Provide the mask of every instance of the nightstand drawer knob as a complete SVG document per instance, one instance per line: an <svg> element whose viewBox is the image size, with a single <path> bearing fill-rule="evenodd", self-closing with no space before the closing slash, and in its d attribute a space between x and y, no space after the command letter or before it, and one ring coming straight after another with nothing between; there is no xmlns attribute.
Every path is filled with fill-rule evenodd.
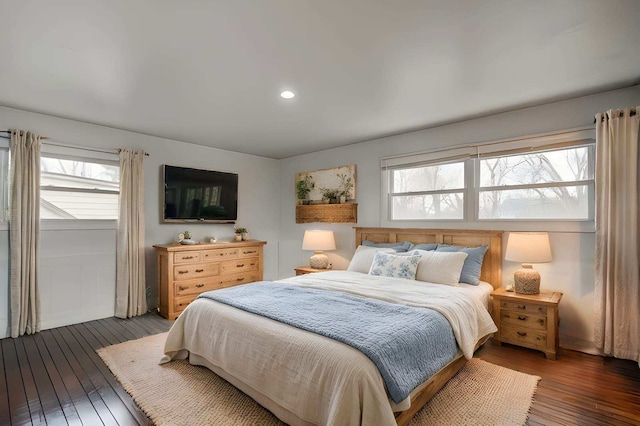
<svg viewBox="0 0 640 426"><path fill-rule="evenodd" d="M522 310L526 309L526 305L517 305L518 310L519 309L524 309Z"/></svg>
<svg viewBox="0 0 640 426"><path fill-rule="evenodd" d="M522 337L528 336L527 335L527 333L526 332L522 332L518 331L517 334Z"/></svg>
<svg viewBox="0 0 640 426"><path fill-rule="evenodd" d="M528 317L524 316L518 316L518 320L524 321L527 320Z"/></svg>

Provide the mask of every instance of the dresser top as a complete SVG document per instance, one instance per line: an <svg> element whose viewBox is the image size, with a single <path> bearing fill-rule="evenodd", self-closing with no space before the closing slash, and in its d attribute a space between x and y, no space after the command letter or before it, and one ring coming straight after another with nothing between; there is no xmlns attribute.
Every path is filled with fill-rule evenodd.
<svg viewBox="0 0 640 426"><path fill-rule="evenodd" d="M199 242L195 244L183 244L177 243L152 245L155 249L162 251L170 251L168 252L180 251L201 250L231 248L252 246L268 244L266 241L254 240L248 240L244 241L237 241L225 242L209 243Z"/></svg>
<svg viewBox="0 0 640 426"><path fill-rule="evenodd" d="M492 297L500 299L518 301L527 301L545 305L555 305L559 303L564 293L559 292L543 291L538 294L520 294L515 292L507 292L505 287L500 287L491 293Z"/></svg>

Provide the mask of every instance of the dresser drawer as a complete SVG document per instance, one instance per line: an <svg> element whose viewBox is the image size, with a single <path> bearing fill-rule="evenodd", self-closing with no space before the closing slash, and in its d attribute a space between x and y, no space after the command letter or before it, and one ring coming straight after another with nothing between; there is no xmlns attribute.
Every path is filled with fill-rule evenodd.
<svg viewBox="0 0 640 426"><path fill-rule="evenodd" d="M216 277L216 282L219 287L230 287L236 285L259 281L260 277L258 273L253 271L248 272L244 272L232 274L227 274Z"/></svg>
<svg viewBox="0 0 640 426"><path fill-rule="evenodd" d="M503 342L512 343L518 345L534 348L540 348L544 349L547 345L547 337L545 332L537 331L528 328L505 325L501 326L500 337Z"/></svg>
<svg viewBox="0 0 640 426"><path fill-rule="evenodd" d="M186 252L182 252L174 253L174 264L187 263L195 263L201 261L201 252L197 251L190 251Z"/></svg>
<svg viewBox="0 0 640 426"><path fill-rule="evenodd" d="M183 297L178 297L174 298L173 305L173 311L179 314L182 311L197 297L197 293L196 295L192 295Z"/></svg>
<svg viewBox="0 0 640 426"><path fill-rule="evenodd" d="M547 318L544 316L532 314L525 314L525 313L507 310L501 310L501 323L518 327L524 327L532 329L545 331L547 326Z"/></svg>
<svg viewBox="0 0 640 426"><path fill-rule="evenodd" d="M203 251L204 260L209 261L221 260L238 258L238 256L240 249L236 248L221 248L219 249L215 249L207 250Z"/></svg>
<svg viewBox="0 0 640 426"><path fill-rule="evenodd" d="M226 274L238 272L251 271L257 271L259 266L259 258L255 257L256 258L249 258L223 262L221 263L221 267L220 269L222 274Z"/></svg>
<svg viewBox="0 0 640 426"><path fill-rule="evenodd" d="M535 314L546 315L547 310L546 306L528 302L524 301L520 302L515 302L501 301L500 308L512 310L518 312L528 313Z"/></svg>
<svg viewBox="0 0 640 426"><path fill-rule="evenodd" d="M203 292L217 289L222 288L222 286L218 277L209 277L204 279L187 280L179 281L175 283L175 295L179 297L188 295L199 294Z"/></svg>
<svg viewBox="0 0 640 426"><path fill-rule="evenodd" d="M259 255L259 248L257 247L245 247L240 249L239 257L255 257Z"/></svg>
<svg viewBox="0 0 640 426"><path fill-rule="evenodd" d="M174 280L184 280L219 275L220 271L220 264L216 263L200 263L198 264L187 264L176 266L174 268Z"/></svg>

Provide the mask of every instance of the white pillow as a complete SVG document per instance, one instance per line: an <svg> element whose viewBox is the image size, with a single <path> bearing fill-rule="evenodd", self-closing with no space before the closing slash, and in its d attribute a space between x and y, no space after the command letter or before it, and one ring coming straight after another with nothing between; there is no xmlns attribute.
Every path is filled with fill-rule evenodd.
<svg viewBox="0 0 640 426"><path fill-rule="evenodd" d="M395 250L389 248L369 247L360 245L357 249L347 269L349 271L359 272L364 273L368 273L371 267L374 257L377 252L391 253L395 253Z"/></svg>
<svg viewBox="0 0 640 426"><path fill-rule="evenodd" d="M463 252L443 252L419 250L414 250L408 253L417 253L421 255L421 259L418 265L416 276L416 280L440 284L457 286L459 282L462 270L467 254Z"/></svg>
<svg viewBox="0 0 640 426"><path fill-rule="evenodd" d="M370 275L374 275L388 277L410 279L415 280L417 268L422 256L416 251L411 254L400 255L381 252L376 253L369 273Z"/></svg>

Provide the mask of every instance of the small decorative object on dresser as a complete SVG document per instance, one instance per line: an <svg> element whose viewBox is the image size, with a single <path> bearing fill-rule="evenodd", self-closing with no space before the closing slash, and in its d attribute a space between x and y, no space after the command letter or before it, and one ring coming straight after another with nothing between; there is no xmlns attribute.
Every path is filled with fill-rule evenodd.
<svg viewBox="0 0 640 426"><path fill-rule="evenodd" d="M234 226L235 238L236 241L247 241L248 239L248 232L247 228L242 227Z"/></svg>
<svg viewBox="0 0 640 426"><path fill-rule="evenodd" d="M498 330L493 339L500 343L504 342L543 351L548 359L556 360L558 348L559 303L563 294L559 292L543 292L534 295L518 294L507 292L505 288L498 288L491 295L493 299L493 310L492 315Z"/></svg>
<svg viewBox="0 0 640 426"><path fill-rule="evenodd" d="M181 244L186 245L191 245L196 244L196 241L192 239L192 236L190 231L185 231L182 235L184 236L183 237L180 241Z"/></svg>
<svg viewBox="0 0 640 426"><path fill-rule="evenodd" d="M329 230L306 230L304 236L302 250L311 250L315 252L313 256L310 259L310 266L315 269L326 269L329 263L329 258L322 252L325 250L335 250L336 248L333 231Z"/></svg>
<svg viewBox="0 0 640 426"><path fill-rule="evenodd" d="M551 251L547 232L533 232L529 233L511 232L508 237L505 260L519 262L527 262L522 264L522 268L517 270L514 274L515 293L526 294L538 294L540 291L540 274L532 268L531 263L541 263L552 262Z"/></svg>
<svg viewBox="0 0 640 426"><path fill-rule="evenodd" d="M232 242L224 244L201 244L194 246L186 246L178 244L158 245L152 246L157 250L158 264L159 296L159 311L162 316L168 319L173 320L202 292L263 280L263 251L264 241L250 240L252 241Z"/></svg>

